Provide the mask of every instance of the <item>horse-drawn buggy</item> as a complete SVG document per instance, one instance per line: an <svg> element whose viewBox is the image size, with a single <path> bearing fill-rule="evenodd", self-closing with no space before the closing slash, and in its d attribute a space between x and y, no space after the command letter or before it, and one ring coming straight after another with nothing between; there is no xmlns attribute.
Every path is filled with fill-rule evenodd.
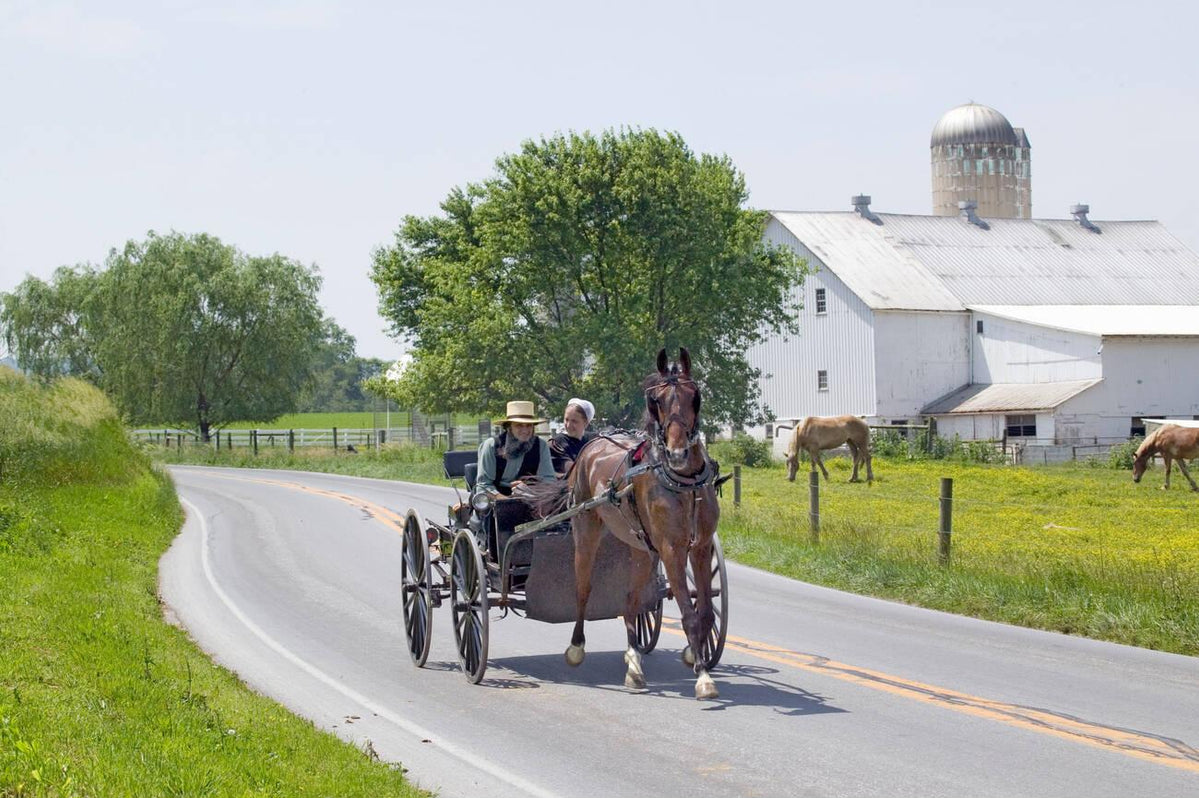
<svg viewBox="0 0 1199 798"><path fill-rule="evenodd" d="M583 621L623 617L628 637L626 687L645 688L640 656L654 650L661 634L664 599L677 600L687 641L682 658L697 673L696 697L713 698L718 692L707 671L720 661L727 633L728 581L722 549L716 536L718 467L708 456L698 432L699 391L690 377L690 360L684 348L679 363L668 367L664 349L658 356L658 373L646 381L647 423L645 432L603 434L584 447L565 479L531 485L520 498L498 498L475 489L475 452L446 452L443 461L447 478L465 480L469 498L450 507L447 522L422 521L413 509L406 514L403 533L402 610L409 653L417 667L424 666L430 650L433 608L449 604L459 664L467 680L477 684L486 672L492 609L550 623L576 623L566 661L575 666L584 660Z"/></svg>

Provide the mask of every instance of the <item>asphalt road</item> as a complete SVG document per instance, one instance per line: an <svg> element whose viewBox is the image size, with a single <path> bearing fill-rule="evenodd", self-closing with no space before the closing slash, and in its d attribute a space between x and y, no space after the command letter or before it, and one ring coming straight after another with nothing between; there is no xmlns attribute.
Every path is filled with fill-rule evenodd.
<svg viewBox="0 0 1199 798"><path fill-rule="evenodd" d="M729 638L721 665L712 673L722 693L716 702L695 701L692 675L678 660L684 639L669 619L657 651L644 658L649 692L633 694L623 688L624 629L619 619L588 624L588 659L576 670L563 663L571 627L491 614L490 666L481 685L469 685L458 669L448 606L434 611L432 654L425 669L415 669L405 651L400 608L400 519L411 506L424 518L443 519L453 491L429 486L307 473L178 467L172 469L189 520L162 562L160 591L170 611L204 649L255 688L317 724L406 767L414 781L445 796L922 796L1199 796L1199 675L1199 660L969 619L832 591L730 564Z"/></svg>

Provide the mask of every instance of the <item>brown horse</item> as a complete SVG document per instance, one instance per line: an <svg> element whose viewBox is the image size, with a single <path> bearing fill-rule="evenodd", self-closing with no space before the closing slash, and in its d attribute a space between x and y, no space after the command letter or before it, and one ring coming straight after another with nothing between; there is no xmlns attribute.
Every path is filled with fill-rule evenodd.
<svg viewBox="0 0 1199 798"><path fill-rule="evenodd" d="M677 364L668 364L665 348L657 356L657 373L648 377L643 387L646 399L644 460L630 469L628 453L644 440L643 436L599 437L582 450L567 481L574 504L632 486L629 497L577 514L573 520L577 590L577 620L565 659L572 667L581 664L585 655L584 615L590 593L593 562L603 535L611 533L631 548L631 575L624 617L628 638L625 685L633 690L646 687L640 654L635 646L637 619L645 591L654 575L651 548L660 556L680 610L688 644L684 659L696 672L695 696L700 699L717 698L718 691L706 668L704 643L710 639L715 616L712 593L713 540L719 515L714 482L716 470L699 435L700 391L692 377L689 352L683 347ZM690 557L696 596L693 604L685 571Z"/></svg>
<svg viewBox="0 0 1199 798"><path fill-rule="evenodd" d="M1137 450L1133 465L1134 482L1139 483L1152 457L1160 453L1165 463L1166 469L1164 489L1169 489L1172 463L1177 460L1179 468L1190 484L1193 491L1199 491L1199 487L1189 473L1184 461L1199 457L1199 428L1186 428L1173 424L1165 424L1147 437Z"/></svg>
<svg viewBox="0 0 1199 798"><path fill-rule="evenodd" d="M813 472L819 467L826 481L830 478L820 455L820 451L834 448L843 444L847 444L853 457L853 471L850 482L859 482L859 463L865 463L868 483L873 481L869 428L862 419L851 415L832 417L808 417L794 429L786 451L786 459L789 480L794 482L798 466L799 451L806 451L809 455Z"/></svg>

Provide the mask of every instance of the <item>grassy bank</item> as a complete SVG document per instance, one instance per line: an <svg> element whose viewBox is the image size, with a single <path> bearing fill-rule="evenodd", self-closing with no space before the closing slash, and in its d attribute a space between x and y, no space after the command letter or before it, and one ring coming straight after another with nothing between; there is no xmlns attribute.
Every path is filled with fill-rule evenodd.
<svg viewBox="0 0 1199 798"><path fill-rule="evenodd" d="M244 687L233 675L214 665L179 630L164 623L156 595L157 560L179 530L180 512L170 480L152 469L147 458L130 447L112 408L97 391L70 380L43 389L11 375L0 378L0 646L0 796L403 795L418 795L397 770L381 764Z"/></svg>
<svg viewBox="0 0 1199 798"><path fill-rule="evenodd" d="M1199 498L1176 479L1173 491L1160 491L1161 469L1152 470L1141 485L1132 484L1130 472L1076 465L1031 468L875 458L875 485L848 484L849 464L837 457L829 465L833 481L821 485L821 535L816 543L809 536L806 473L795 483L787 483L782 466L743 469L742 507L733 507L731 484L725 490L720 534L730 559L803 580L967 615L1192 655L1199 655ZM248 456L218 456L206 451L190 455L193 462L328 471L441 484L439 454L406 446L385 453ZM949 568L938 564L939 479L954 478L953 545ZM158 453L179 460L178 452Z"/></svg>

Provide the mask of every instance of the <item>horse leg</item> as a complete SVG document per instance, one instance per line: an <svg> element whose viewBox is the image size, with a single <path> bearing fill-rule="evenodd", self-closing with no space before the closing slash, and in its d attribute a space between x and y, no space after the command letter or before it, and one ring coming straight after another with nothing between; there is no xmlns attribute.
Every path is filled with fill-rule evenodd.
<svg viewBox="0 0 1199 798"><path fill-rule="evenodd" d="M813 467L812 469L814 472L817 465L823 474L826 482L829 480L829 475L821 457L819 448L810 451L813 463Z"/></svg>
<svg viewBox="0 0 1199 798"><path fill-rule="evenodd" d="M691 567L695 578L696 598L696 610L698 617L698 636L701 641L700 656L702 658L704 644L716 645L713 636L715 616L712 598L712 544L710 539L692 547L690 554ZM718 691L706 669L697 666L696 696L701 699L718 697Z"/></svg>
<svg viewBox="0 0 1199 798"><path fill-rule="evenodd" d="M591 590L591 580L594 561L601 539L602 524L595 511L583 512L575 517L573 524L575 551L574 563L577 589L576 621L570 645L565 653L565 661L572 667L580 665L585 658L585 646L584 623L586 608Z"/></svg>
<svg viewBox="0 0 1199 798"><path fill-rule="evenodd" d="M1189 473L1183 458L1178 458L1177 462L1181 471L1191 485L1193 491L1199 492L1199 487Z"/></svg>
<svg viewBox="0 0 1199 798"><path fill-rule="evenodd" d="M1168 490L1170 486L1170 479L1173 459L1167 454L1162 454L1165 465L1165 483L1162 489L1164 490Z"/></svg>
<svg viewBox="0 0 1199 798"><path fill-rule="evenodd" d="M873 480L872 463L872 456L869 447L868 443L862 447L866 468L868 484L872 484Z"/></svg>
<svg viewBox="0 0 1199 798"><path fill-rule="evenodd" d="M704 638L700 635L700 619L691 600L686 575L686 563L687 551L685 547L672 544L659 546L675 598L682 616L682 623L694 662L693 669L697 677L695 689L696 698L701 700L718 697L718 691L707 671L698 660L697 652L702 651L701 645ZM704 569L710 568L710 564L705 564Z"/></svg>
<svg viewBox="0 0 1199 798"><path fill-rule="evenodd" d="M641 615L642 604L641 600L646 587L652 576L653 561L649 553L636 549L630 549L630 585L626 600L626 607L624 615L628 646L624 657L627 668L625 679L625 687L632 690L643 690L647 687L641 663L641 653L636 649L638 621Z"/></svg>
<svg viewBox="0 0 1199 798"><path fill-rule="evenodd" d="M852 456L853 466L852 474L849 482L854 483L859 482L859 457L860 457L858 445L852 441L847 441L847 444Z"/></svg>

